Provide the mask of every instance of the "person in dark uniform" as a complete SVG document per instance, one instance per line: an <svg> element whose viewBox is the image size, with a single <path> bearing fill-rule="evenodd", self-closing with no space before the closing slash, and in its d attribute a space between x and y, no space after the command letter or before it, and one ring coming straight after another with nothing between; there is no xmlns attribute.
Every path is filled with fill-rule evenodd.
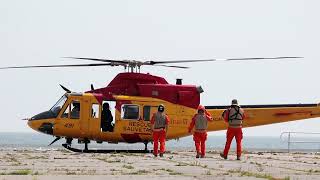
<svg viewBox="0 0 320 180"><path fill-rule="evenodd" d="M101 125L102 131L108 131L112 132L113 131L112 120L113 122L113 117L108 103L104 103L103 106L101 117Z"/></svg>

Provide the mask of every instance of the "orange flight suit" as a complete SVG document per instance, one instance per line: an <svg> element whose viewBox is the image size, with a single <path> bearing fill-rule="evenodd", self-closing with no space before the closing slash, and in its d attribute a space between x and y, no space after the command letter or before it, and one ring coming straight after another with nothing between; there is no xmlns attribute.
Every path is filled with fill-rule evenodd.
<svg viewBox="0 0 320 180"><path fill-rule="evenodd" d="M225 148L223 153L224 157L227 157L230 147L232 141L234 137L235 137L237 145L237 157L240 157L242 152L242 141L243 137L242 128L242 123L234 126L232 125L231 124L229 115L230 111L231 108L228 109L224 111L226 112L223 113L223 117L226 123L227 122L229 125L227 131L226 137L226 141ZM241 114L241 121L245 119L245 115L243 110L239 107L239 110Z"/></svg>
<svg viewBox="0 0 320 180"><path fill-rule="evenodd" d="M202 114L198 113L193 116L192 120L188 129L189 134L194 127L195 127L195 130L193 136L193 140L195 141L195 145L197 153L197 158L200 154L202 158L203 157L205 156L206 148L205 142L207 139L207 125L208 121L212 121L212 117L211 117L210 113L207 112L203 106L199 105L198 110L203 110L204 112L204 114Z"/></svg>
<svg viewBox="0 0 320 180"><path fill-rule="evenodd" d="M158 144L160 140L160 155L164 153L165 151L166 132L165 126L166 127L169 123L169 117L165 114L164 113L162 114L158 112L156 113L154 113L151 120L151 125L154 126L153 131L153 141L154 149L153 153L156 157L158 153Z"/></svg>

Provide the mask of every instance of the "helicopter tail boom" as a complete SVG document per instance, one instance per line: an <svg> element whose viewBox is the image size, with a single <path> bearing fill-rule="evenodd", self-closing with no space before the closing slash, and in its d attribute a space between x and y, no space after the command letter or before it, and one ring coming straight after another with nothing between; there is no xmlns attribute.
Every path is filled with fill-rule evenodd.
<svg viewBox="0 0 320 180"><path fill-rule="evenodd" d="M320 117L320 106L317 104L281 104L277 105L245 105L241 106L244 110L247 118L243 122L243 127L250 127L264 125L279 123L292 121L313 118ZM211 125L216 127L209 127L209 129L214 130L221 130L226 129L226 124L221 116L224 110L230 106L206 106L206 109L212 114L214 119L214 120L218 122Z"/></svg>

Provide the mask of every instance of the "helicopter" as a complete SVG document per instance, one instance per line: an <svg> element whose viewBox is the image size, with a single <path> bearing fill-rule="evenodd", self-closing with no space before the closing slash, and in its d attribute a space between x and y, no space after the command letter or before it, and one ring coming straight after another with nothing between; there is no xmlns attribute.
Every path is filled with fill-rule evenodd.
<svg viewBox="0 0 320 180"><path fill-rule="evenodd" d="M182 79L177 79L176 84L170 84L162 77L140 72L141 66L157 66L162 67L187 69L187 66L169 65L168 64L186 63L207 62L220 61L221 59L186 60L154 61L122 60L76 57L65 57L80 60L84 60L95 61L100 63L80 64L52 65L36 66L24 66L2 67L0 69L38 68L65 67L122 66L126 72L119 73L106 87L95 89L91 84L91 89L85 92L74 92L60 84L66 93L49 110L27 118L29 127L36 131L56 137L49 145L51 145L57 141L64 138L66 141L62 146L74 152L120 152L121 150L88 149L88 145L91 141L113 143L125 142L126 143L144 143L146 149L142 150L131 150L131 152L148 152L147 145L153 140L150 122L152 116L157 110L158 104L163 104L166 108L166 113L170 118L170 122L168 128L167 140L177 139L191 135L188 131L188 127L195 112L200 103L200 94L204 92L201 86L182 84ZM244 105L240 106L246 111L246 121L243 122L243 128L285 122L320 117L320 108L319 104L270 104L268 105ZM214 131L225 130L227 126L221 116L223 111L230 106L205 106L206 109L212 116L214 123L209 123L208 127L208 131ZM102 120L103 108L105 103L114 107L112 114L112 122L108 128L103 128L106 124ZM222 59L226 61L267 60L295 59L300 57L272 57L270 58L242 58ZM77 149L71 146L73 139L78 139L78 143L84 144L84 149Z"/></svg>

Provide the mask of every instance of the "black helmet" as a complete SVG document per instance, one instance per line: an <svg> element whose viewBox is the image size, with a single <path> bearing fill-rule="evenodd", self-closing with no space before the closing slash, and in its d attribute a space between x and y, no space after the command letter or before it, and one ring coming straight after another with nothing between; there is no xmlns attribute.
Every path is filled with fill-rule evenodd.
<svg viewBox="0 0 320 180"><path fill-rule="evenodd" d="M164 112L165 108L163 104L160 104L158 107L158 111L160 112Z"/></svg>
<svg viewBox="0 0 320 180"><path fill-rule="evenodd" d="M231 105L233 105L238 106L238 102L237 99L233 99L231 103Z"/></svg>

